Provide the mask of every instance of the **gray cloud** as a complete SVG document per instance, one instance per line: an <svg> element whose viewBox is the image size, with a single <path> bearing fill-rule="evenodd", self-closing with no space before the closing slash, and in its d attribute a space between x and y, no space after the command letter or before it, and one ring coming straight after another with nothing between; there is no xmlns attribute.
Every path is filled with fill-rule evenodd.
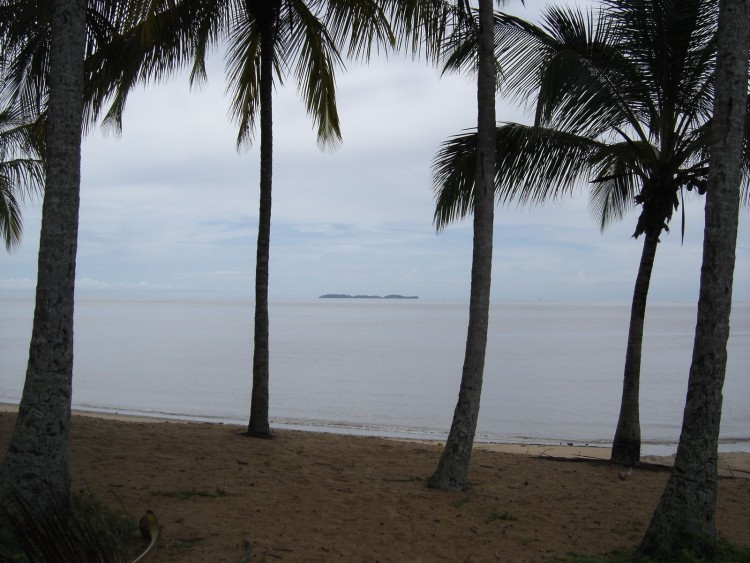
<svg viewBox="0 0 750 563"><path fill-rule="evenodd" d="M271 259L271 297L276 299L309 298L326 292L413 293L431 299L467 299L471 256L471 220L459 222L437 235L432 224L431 161L442 140L472 126L476 115L474 85L468 77L445 75L421 61L393 56L362 65L352 63L338 76L338 97L344 140L338 151L319 151L313 127L291 82L278 90L274 104L274 202ZM258 199L258 147L235 151L236 126L229 122L222 61L216 55L210 60L208 84L191 92L184 74L134 93L128 105L121 137L91 131L84 144L78 277L80 291L161 292L252 296ZM497 208L493 286L494 300L629 301L642 243L630 238L636 217L635 212L603 234L589 214L584 186L575 198L537 208ZM696 301L700 268L702 229L702 200L688 200L686 243L680 241L679 216L658 251L650 298L657 301ZM2 257L1 289L29 290L35 277L40 205L26 207L26 228L22 249ZM742 214L738 244L735 295L738 300L750 301L750 249L746 209ZM498 120L524 120L520 108L498 101ZM526 6L507 6L525 15L537 13L543 2L527 0Z"/></svg>

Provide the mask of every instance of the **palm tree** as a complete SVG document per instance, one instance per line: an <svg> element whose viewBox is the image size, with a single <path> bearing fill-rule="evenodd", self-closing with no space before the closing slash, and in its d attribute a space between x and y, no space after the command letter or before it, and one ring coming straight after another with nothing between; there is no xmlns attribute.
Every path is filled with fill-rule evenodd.
<svg viewBox="0 0 750 563"><path fill-rule="evenodd" d="M572 8L549 8L540 27L503 13L496 17L497 55L503 66L503 88L522 99L537 99L534 126L511 123L497 127L496 193L499 200L538 203L568 194L583 180L591 183L591 206L603 228L626 212L634 202L642 207L633 237L644 235L644 245L632 303L620 415L611 458L618 463L635 464L640 458L640 431L638 401L641 349L648 287L659 237L667 228L683 191L705 192L715 56L716 7L713 3L691 0L679 3L664 3L653 0L605 0L597 17ZM449 139L435 158L436 224L439 228L470 211L473 205L472 161L475 141L471 133ZM449 61L455 67L463 63L459 53Z"/></svg>
<svg viewBox="0 0 750 563"><path fill-rule="evenodd" d="M40 132L39 122L31 119L19 104L9 104L0 111L0 229L6 248L9 252L20 244L22 226L21 205L25 197L40 194L44 183L44 172L41 157L43 144L39 142Z"/></svg>
<svg viewBox="0 0 750 563"><path fill-rule="evenodd" d="M269 322L268 299L273 168L273 90L291 76L296 82L301 97L317 128L320 147L335 147L341 140L341 128L336 107L335 73L343 64L342 49L350 56L368 58L373 45L392 45L394 38L384 11L377 0L180 0L158 3L157 9L141 13L129 32L115 39L92 67L96 83L105 89L96 98L112 96L114 101L106 119L119 122L129 90L137 83L165 76L192 59L191 83L206 79L205 57L212 47L219 45L226 48L227 89L231 96L231 115L238 123L237 146L249 145L258 124L260 147L260 193L258 234L256 252L253 377L248 436L270 437L269 415ZM112 64L115 52L126 53Z"/></svg>
<svg viewBox="0 0 750 563"><path fill-rule="evenodd" d="M393 39L385 15L374 0L330 0L326 1L256 0L249 1L209 0L204 7L204 16L197 25L195 76L203 67L203 56L211 44L225 36L228 40L226 59L228 87L232 94L232 115L239 122L238 146L250 141L258 118L260 134L260 203L256 257L253 380L248 436L269 437L269 322L268 299L273 163L273 91L276 84L281 85L289 74L293 74L308 112L317 126L318 141L321 146L334 146L342 140L335 96L335 69L343 65L340 50L348 44L349 54L368 56L373 42L391 44Z"/></svg>
<svg viewBox="0 0 750 563"><path fill-rule="evenodd" d="M478 419L484 369L489 318L494 220L494 188L493 181L495 165L495 109L496 67L494 59L493 0L480 0L477 19L478 25L473 34L477 39L478 47L476 51L477 93L477 149L474 163L476 181L473 230L474 234L472 264L469 319L462 376L458 397L448 438L437 467L428 482L429 487L445 490L461 490L466 488L469 465Z"/></svg>
<svg viewBox="0 0 750 563"><path fill-rule="evenodd" d="M86 39L85 22L85 4L83 0L57 0L50 8L50 38L48 70L49 115L47 119L45 168L46 178L41 230L35 310L27 373L19 412L9 448L0 469L1 497L6 502L13 487L23 495L36 496L46 493L66 500L69 494L69 454L68 443L73 355L73 308L80 179L80 155L83 106L83 56Z"/></svg>
<svg viewBox="0 0 750 563"><path fill-rule="evenodd" d="M25 384L10 445L0 468L0 499L7 500L13 488L19 494L66 500L69 496L69 431L73 360L73 317L79 205L81 132L93 120L104 101L95 97L111 90L105 85L84 89L85 60L92 59L128 20L125 8L137 12L139 5L111 0L75 0L55 1L15 0L0 4L0 44L2 48L3 102L40 117L45 141L34 146L43 146L45 187L43 204L34 317Z"/></svg>
<svg viewBox="0 0 750 563"><path fill-rule="evenodd" d="M750 0L722 0L720 5L717 68L710 171L706 196L704 241L697 323L681 435L673 470L641 544L641 552L667 559L687 548L710 553L716 540L715 517L717 485L717 453L722 404L722 391L726 368L733 278L742 174L742 153L747 151L746 117L748 113L748 46L750 42Z"/></svg>

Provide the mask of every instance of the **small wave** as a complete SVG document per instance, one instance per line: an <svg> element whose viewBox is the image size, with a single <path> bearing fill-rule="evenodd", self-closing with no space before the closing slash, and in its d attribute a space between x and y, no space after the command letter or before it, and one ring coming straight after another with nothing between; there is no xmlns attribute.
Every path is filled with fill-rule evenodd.
<svg viewBox="0 0 750 563"><path fill-rule="evenodd" d="M384 424L378 423L283 417L271 417L270 422L272 427L276 428L352 435L432 441L446 441L448 434L447 430L431 428ZM146 410L128 408L106 407L89 404L76 404L74 409L79 411L145 418L238 425L245 425L247 420L234 417L222 416L198 415L190 413ZM576 438L561 436L508 435L489 432L478 432L474 441L481 443L550 445L551 446L562 445L604 447L611 447L612 440ZM642 444L642 455L673 455L677 448L677 441L672 439L643 439ZM724 452L750 452L750 437L721 437L719 441L719 451Z"/></svg>

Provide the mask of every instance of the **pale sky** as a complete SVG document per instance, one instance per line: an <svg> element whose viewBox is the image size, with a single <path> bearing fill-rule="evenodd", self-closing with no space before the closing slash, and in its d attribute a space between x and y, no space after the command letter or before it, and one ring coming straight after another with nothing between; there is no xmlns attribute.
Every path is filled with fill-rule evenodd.
<svg viewBox="0 0 750 563"><path fill-rule="evenodd" d="M343 144L338 150L321 152L292 78L276 93L274 104L274 168L270 292L271 300L311 299L325 293L408 294L431 300L468 300L473 232L470 218L436 234L432 221L431 161L444 139L476 125L476 86L468 76L441 76L436 68L404 56L393 55L364 64L350 63L338 75L338 105L343 128ZM229 121L222 57L220 52L210 61L208 85L190 92L186 75L134 92L129 101L120 138L94 129L84 140L77 286L80 296L251 298L253 294L258 208L258 143L239 153L235 150L236 125ZM630 302L643 241L631 238L638 210L602 234L589 212L585 185L575 198L534 208L496 208L492 296L495 301L591 302ZM697 301L703 236L703 199L691 197L686 203L686 237L681 243L679 213L672 219L672 232L663 236L656 258L649 299L656 302ZM41 203L36 203L25 207L22 248L0 258L0 292L5 295L32 294L35 285ZM750 230L747 208L741 211L734 290L736 301L750 301ZM498 121L529 121L523 109L498 99ZM517 1L506 9L533 19L543 1L527 0L525 8Z"/></svg>

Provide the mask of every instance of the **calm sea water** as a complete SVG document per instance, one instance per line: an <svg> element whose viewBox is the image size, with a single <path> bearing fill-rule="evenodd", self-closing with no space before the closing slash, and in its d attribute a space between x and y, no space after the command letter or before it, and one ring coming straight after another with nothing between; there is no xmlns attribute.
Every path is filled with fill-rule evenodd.
<svg viewBox="0 0 750 563"><path fill-rule="evenodd" d="M271 425L377 435L440 438L447 434L459 386L468 313L467 304L408 301L313 300L308 302L271 303ZM80 299L76 305L74 407L101 411L245 423L248 415L252 357L252 303L244 301L153 301ZM486 441L543 443L610 444L617 421L629 312L629 305L493 304L478 439ZM642 366L641 417L645 453L671 453L677 448L696 314L695 305L655 305L648 308ZM734 305L721 435L721 450L750 451L750 304ZM0 402L18 402L22 391L33 310L32 300L0 298Z"/></svg>

